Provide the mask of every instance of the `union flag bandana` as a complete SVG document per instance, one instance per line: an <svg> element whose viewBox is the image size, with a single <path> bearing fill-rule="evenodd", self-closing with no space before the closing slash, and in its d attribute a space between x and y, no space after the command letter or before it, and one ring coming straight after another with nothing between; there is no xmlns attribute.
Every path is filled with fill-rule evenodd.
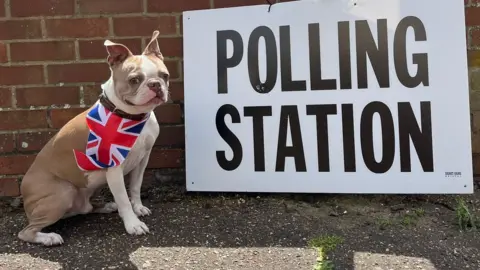
<svg viewBox="0 0 480 270"><path fill-rule="evenodd" d="M75 149L73 151L77 164L82 171L90 171L108 168L118 166L125 160L144 127L150 115L139 121L123 118L113 113L107 109L98 101L97 104L90 110L86 116L87 124L89 128L89 134L85 153Z"/></svg>

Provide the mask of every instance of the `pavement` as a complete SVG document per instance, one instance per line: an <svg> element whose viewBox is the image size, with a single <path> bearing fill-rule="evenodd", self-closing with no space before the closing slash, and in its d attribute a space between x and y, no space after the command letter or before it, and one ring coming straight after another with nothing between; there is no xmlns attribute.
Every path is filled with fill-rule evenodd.
<svg viewBox="0 0 480 270"><path fill-rule="evenodd" d="M171 183L160 188L147 188L143 195L144 204L152 210L152 215L141 219L149 226L151 233L144 236L131 236L126 233L118 214L91 214L62 220L44 230L58 232L66 242L60 247L47 247L21 242L16 235L27 223L20 205L11 206L11 201L2 200L0 207L0 269L10 270L47 269L238 269L312 270L317 262L317 251L308 245L309 241L329 237L336 237L341 240L328 256L336 269L382 270L397 269L480 269L480 232L472 230L462 231L456 223L455 199L451 196L427 196L281 195L249 194L245 195L225 194L186 194L181 185ZM476 215L480 200L480 194L463 196L472 214ZM110 200L109 195L100 194L98 200Z"/></svg>

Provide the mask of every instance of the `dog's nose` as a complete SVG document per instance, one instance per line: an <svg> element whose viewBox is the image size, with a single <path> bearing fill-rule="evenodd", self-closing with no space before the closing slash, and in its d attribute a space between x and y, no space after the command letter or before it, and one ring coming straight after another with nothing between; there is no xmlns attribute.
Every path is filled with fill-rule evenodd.
<svg viewBox="0 0 480 270"><path fill-rule="evenodd" d="M154 90L158 90L162 87L161 86L160 82L156 81L152 82L147 83L147 85L150 89Z"/></svg>

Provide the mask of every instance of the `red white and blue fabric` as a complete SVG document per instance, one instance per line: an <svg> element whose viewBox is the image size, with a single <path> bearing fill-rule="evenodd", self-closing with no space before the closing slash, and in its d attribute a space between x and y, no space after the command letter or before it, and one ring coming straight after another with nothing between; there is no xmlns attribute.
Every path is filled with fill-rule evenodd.
<svg viewBox="0 0 480 270"><path fill-rule="evenodd" d="M86 119L89 130L88 140L85 153L78 150L74 149L74 153L78 167L84 171L89 171L103 169L121 165L129 153L144 127L148 118L138 121L123 118L113 113L98 102L86 115Z"/></svg>

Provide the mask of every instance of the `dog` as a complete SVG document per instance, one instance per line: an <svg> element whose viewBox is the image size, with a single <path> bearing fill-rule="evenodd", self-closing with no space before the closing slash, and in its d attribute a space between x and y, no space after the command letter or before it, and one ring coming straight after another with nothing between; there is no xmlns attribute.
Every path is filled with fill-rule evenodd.
<svg viewBox="0 0 480 270"><path fill-rule="evenodd" d="M142 204L140 193L143 177L153 145L159 134L160 129L153 110L158 106L167 102L169 95L169 72L166 66L157 40L159 32L155 30L150 41L141 55L133 55L129 48L122 44L105 39L104 45L108 54L107 59L111 73L110 78L101 85L102 93L95 104L69 121L45 144L24 176L21 185L21 192L24 203L24 210L29 223L17 234L21 240L46 246L60 245L65 242L60 235L54 232L44 233L42 229L55 223L61 219L81 214L94 213L110 213L118 211L128 234L139 235L148 233L149 229L144 222L140 221L139 217L151 214L150 210ZM106 184L114 197L114 201L94 208L90 202L90 198L96 190ZM129 179L130 201L126 189L125 178Z"/></svg>

